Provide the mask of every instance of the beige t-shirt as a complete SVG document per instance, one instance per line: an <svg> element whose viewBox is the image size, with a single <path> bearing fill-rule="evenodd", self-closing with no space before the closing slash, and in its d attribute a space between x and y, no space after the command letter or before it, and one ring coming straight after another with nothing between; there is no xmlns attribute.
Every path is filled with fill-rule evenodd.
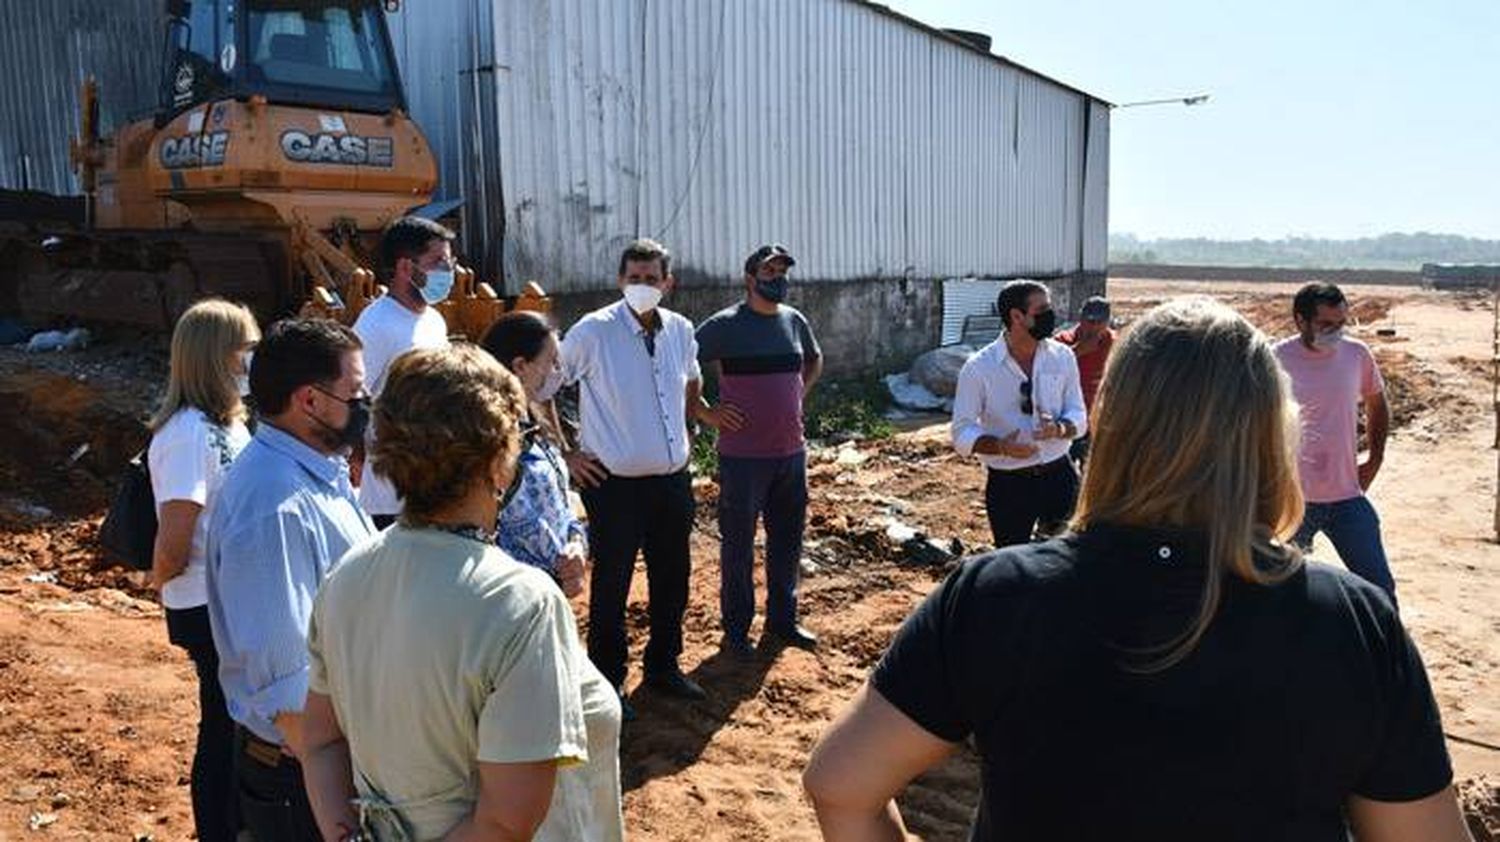
<svg viewBox="0 0 1500 842"><path fill-rule="evenodd" d="M514 561L494 546L437 530L410 529L398 525L351 550L318 591L309 630L310 690L330 696L349 747L360 797L393 805L414 840L438 839L472 812L479 789L477 762L511 763L558 759L559 771L551 809L536 839L622 839L618 766L619 701L581 648L569 603L547 574Z"/></svg>

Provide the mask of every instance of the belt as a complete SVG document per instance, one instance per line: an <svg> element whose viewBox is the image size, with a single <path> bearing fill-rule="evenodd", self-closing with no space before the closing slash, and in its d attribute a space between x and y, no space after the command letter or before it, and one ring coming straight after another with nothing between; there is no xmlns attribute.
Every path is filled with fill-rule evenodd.
<svg viewBox="0 0 1500 842"><path fill-rule="evenodd" d="M1056 459L1042 464L1012 469L988 468L991 472L1011 476L1038 477L1046 475L1063 468L1069 463L1069 456L1063 456Z"/></svg>
<svg viewBox="0 0 1500 842"><path fill-rule="evenodd" d="M286 752L282 746L262 739L243 726L236 726L242 740L242 749L245 756L267 767L276 768L286 763L296 763L296 759Z"/></svg>

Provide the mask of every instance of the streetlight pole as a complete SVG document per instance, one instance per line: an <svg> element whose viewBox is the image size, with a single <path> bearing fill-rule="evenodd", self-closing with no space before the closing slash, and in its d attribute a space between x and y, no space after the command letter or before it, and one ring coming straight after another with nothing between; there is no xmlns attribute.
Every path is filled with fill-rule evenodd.
<svg viewBox="0 0 1500 842"><path fill-rule="evenodd" d="M1135 101L1113 105L1115 109L1154 105L1179 104L1186 106L1194 106L1206 103L1211 96L1208 92L1188 96Z"/></svg>

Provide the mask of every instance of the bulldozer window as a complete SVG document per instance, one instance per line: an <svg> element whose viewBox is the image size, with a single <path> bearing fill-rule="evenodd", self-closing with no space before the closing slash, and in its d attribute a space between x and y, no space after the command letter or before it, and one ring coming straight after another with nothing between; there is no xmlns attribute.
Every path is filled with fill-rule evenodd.
<svg viewBox="0 0 1500 842"><path fill-rule="evenodd" d="M291 3L284 0L252 0L248 3L247 74L254 86L267 88L274 100L278 88L289 93L295 90L322 94L324 99L334 102L328 95L342 93L388 98L387 108L398 105L397 85L379 6L368 2Z"/></svg>
<svg viewBox="0 0 1500 842"><path fill-rule="evenodd" d="M181 16L173 19L169 33L169 52L162 104L165 109L176 111L205 100L225 84L225 76L218 68L220 45L233 42L224 33L218 3L213 0L195 0L181 5Z"/></svg>

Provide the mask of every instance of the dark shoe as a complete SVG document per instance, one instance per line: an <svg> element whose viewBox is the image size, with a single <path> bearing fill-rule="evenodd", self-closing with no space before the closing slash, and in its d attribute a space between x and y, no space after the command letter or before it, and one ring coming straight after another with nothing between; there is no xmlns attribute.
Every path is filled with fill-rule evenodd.
<svg viewBox="0 0 1500 842"><path fill-rule="evenodd" d="M658 673L648 673L645 678L645 684L654 690L670 696L690 700L701 700L706 698L707 694L701 686L685 675L678 668Z"/></svg>
<svg viewBox="0 0 1500 842"><path fill-rule="evenodd" d="M799 625L794 625L790 627L769 629L766 636L776 645L787 646L811 651L817 648L817 636Z"/></svg>
<svg viewBox="0 0 1500 842"><path fill-rule="evenodd" d="M748 639L744 637L726 635L721 642L720 651L727 656L733 659L743 661L752 660L757 652Z"/></svg>

